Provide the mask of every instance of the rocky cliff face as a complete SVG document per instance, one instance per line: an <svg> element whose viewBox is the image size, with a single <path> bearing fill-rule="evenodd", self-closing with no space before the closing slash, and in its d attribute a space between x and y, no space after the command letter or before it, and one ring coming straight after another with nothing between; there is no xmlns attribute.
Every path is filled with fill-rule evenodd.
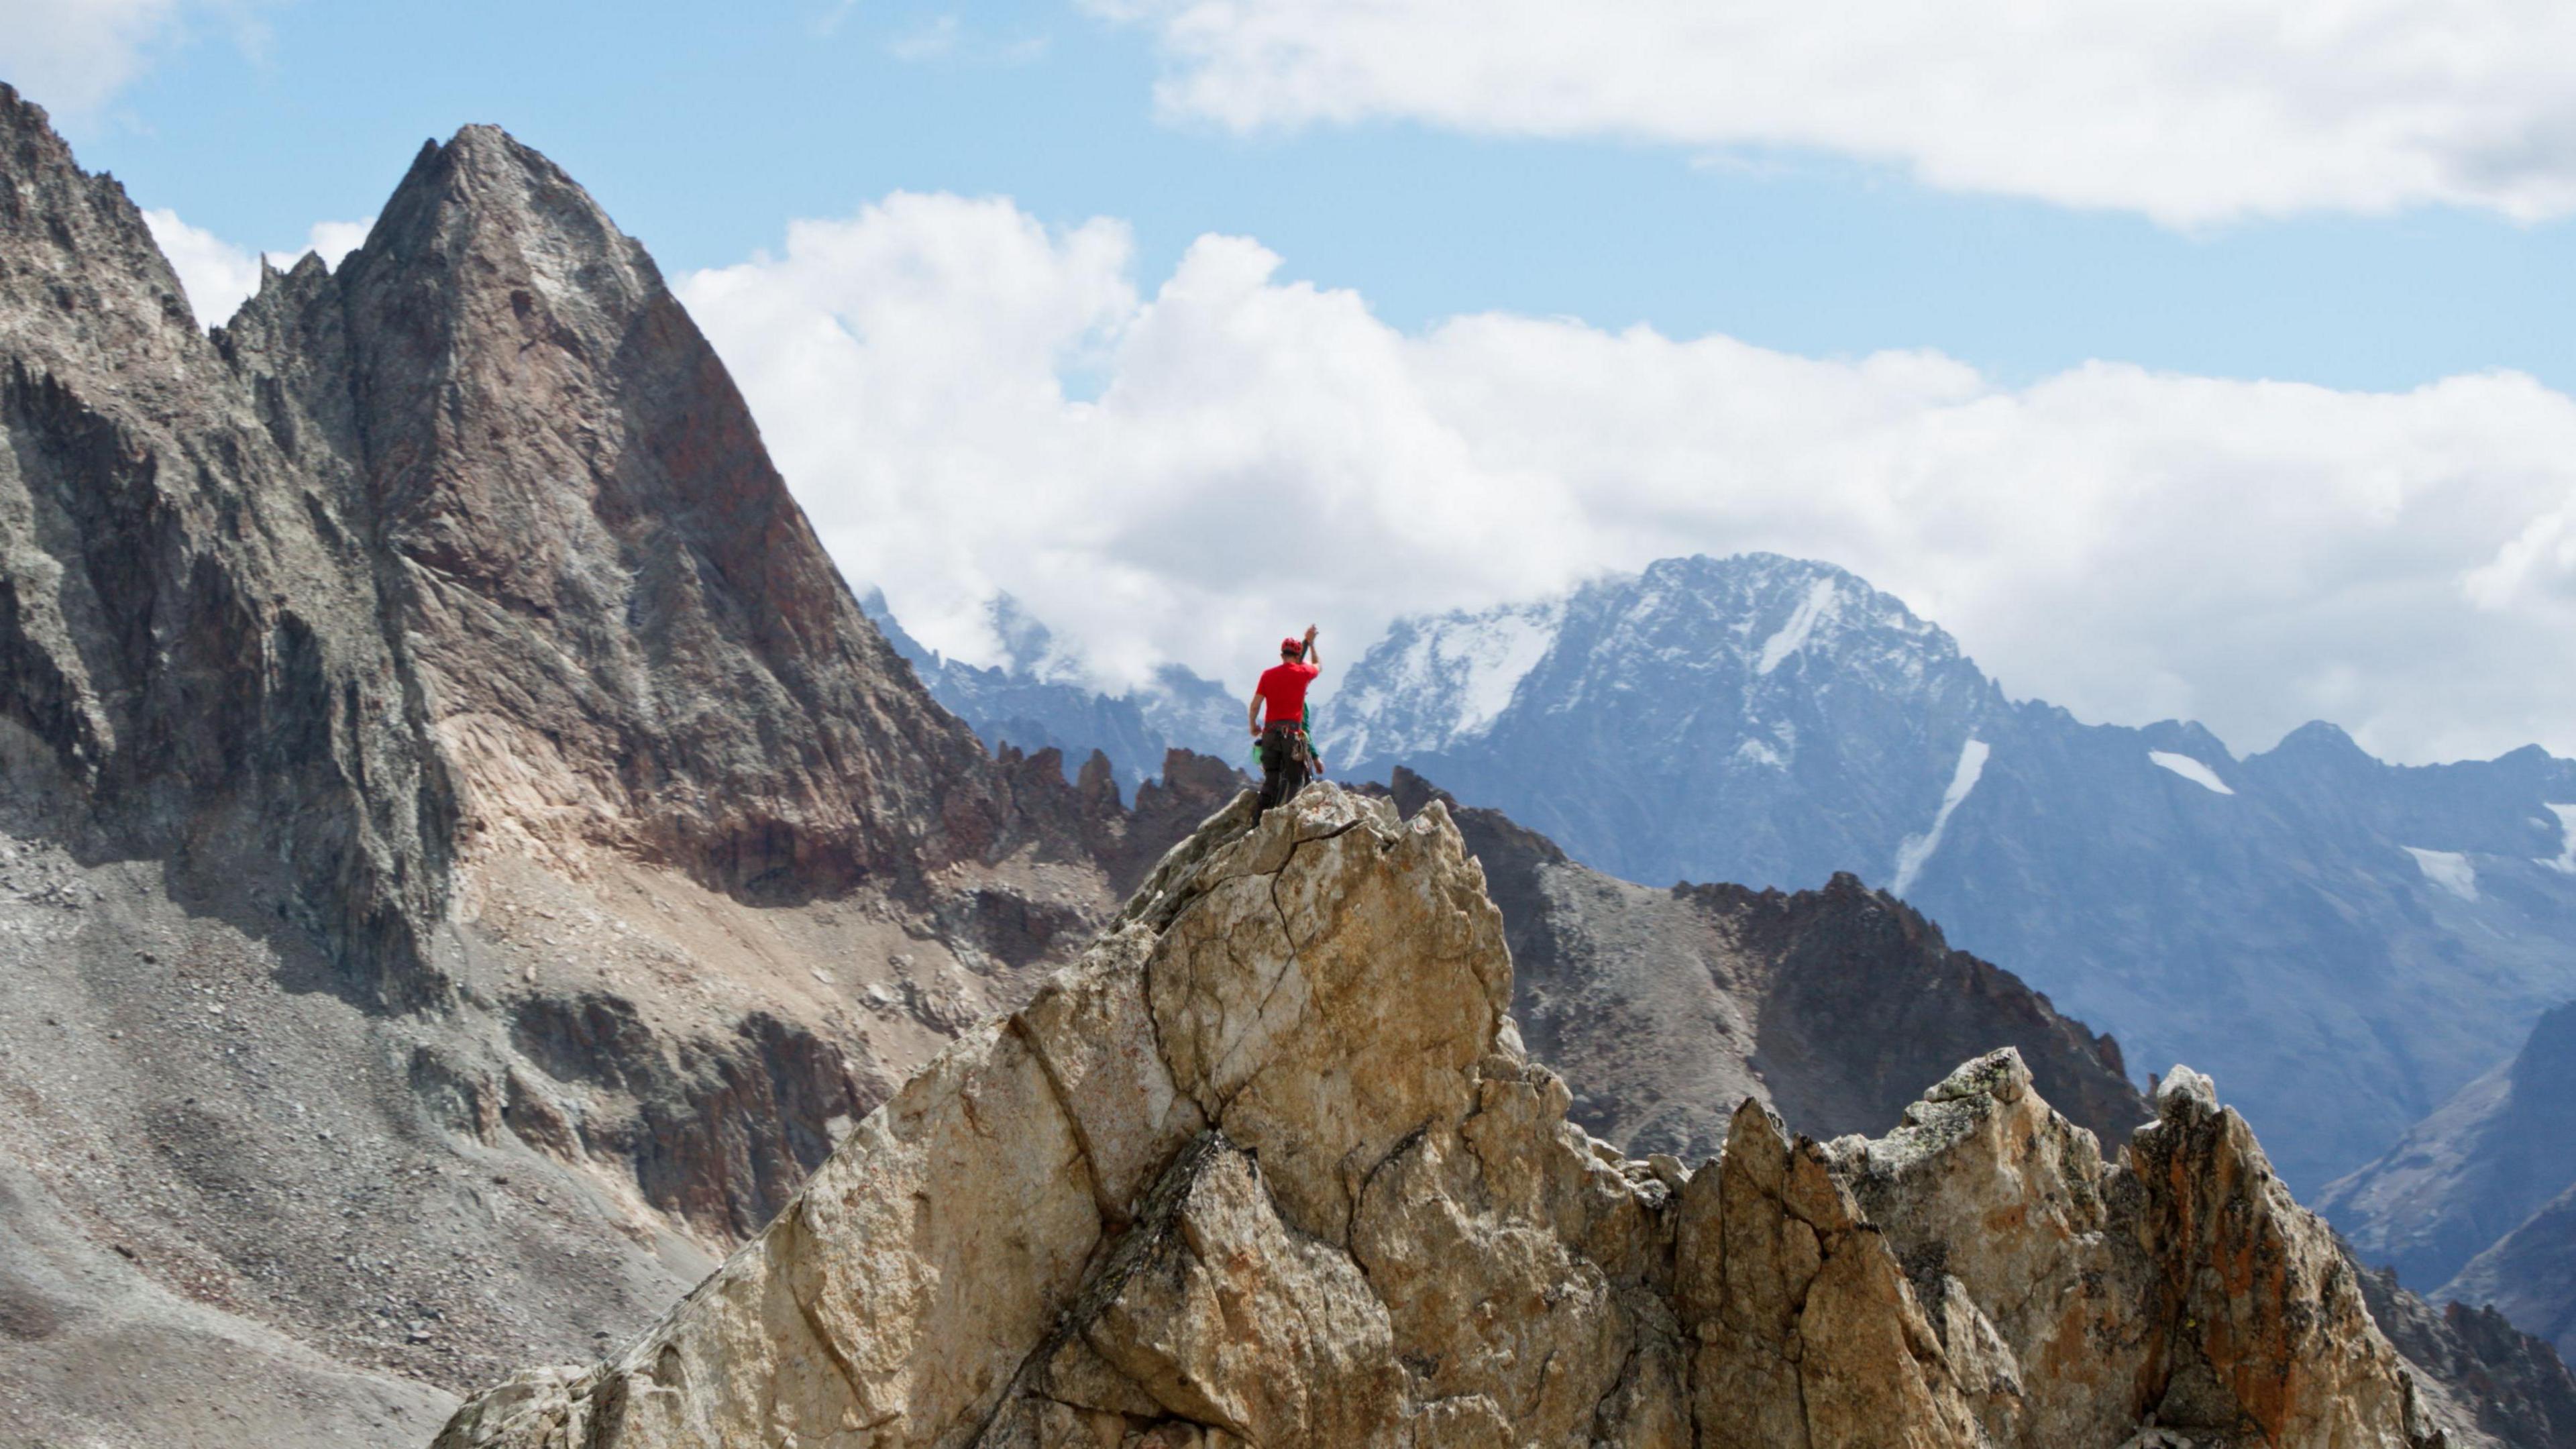
<svg viewBox="0 0 2576 1449"><path fill-rule="evenodd" d="M269 280L215 341L289 456L347 479L339 528L366 542L385 632L402 647L406 684L457 797L454 833L467 853L494 836L540 854L605 847L733 891L794 899L979 857L1002 836L1008 811L973 737L929 703L852 600L772 466L732 382L646 257L558 168L493 128L473 127L422 151L363 247L331 274L314 261Z"/></svg>
<svg viewBox="0 0 2576 1449"><path fill-rule="evenodd" d="M424 149L364 245L333 274L315 258L277 275L211 340L193 330L173 276L114 182L83 175L32 105L0 96L0 146L12 185L0 223L9 325L0 500L0 685L24 765L55 779L107 848L241 870L240 839L264 839L275 884L368 991L410 1000L435 991L428 948L460 863L506 851L574 869L600 849L754 899L806 899L868 881L903 889L950 862L987 860L1014 836L1011 790L963 726L931 703L856 607L772 468L732 383L640 249L552 164L488 126Z"/></svg>
<svg viewBox="0 0 2576 1449"><path fill-rule="evenodd" d="M2018 1053L1985 1055L1944 1078L1883 1139L1791 1137L1757 1102L1741 1107L1714 1159L1629 1161L1564 1120L1571 1096L1517 1041L1502 921L1442 804L1415 815L1325 786L1248 830L1239 804L1173 851L1089 953L1022 1010L967 1034L858 1127L779 1218L648 1332L594 1366L532 1372L460 1409L439 1449L733 1444L1026 1445L2422 1445L2445 1442L2433 1402L2370 1320L2358 1277L2201 1076L2178 1068L2117 1158L2041 1100Z"/></svg>
<svg viewBox="0 0 2576 1449"><path fill-rule="evenodd" d="M348 469L300 462L192 320L177 281L119 186L81 172L39 111L3 87L0 94L0 435L0 718L14 791L75 825L80 849L165 858L213 894L266 893L335 945L342 963L370 989L406 990L381 976L382 962L418 958L444 892L451 851L450 778L425 741L427 720L381 621L388 602L346 514Z"/></svg>

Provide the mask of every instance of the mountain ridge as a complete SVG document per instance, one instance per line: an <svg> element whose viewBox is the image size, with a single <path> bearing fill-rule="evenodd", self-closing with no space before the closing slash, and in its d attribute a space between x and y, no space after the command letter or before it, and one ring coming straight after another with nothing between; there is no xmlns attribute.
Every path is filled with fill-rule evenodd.
<svg viewBox="0 0 2576 1449"><path fill-rule="evenodd" d="M2520 1329L2556 1343L2562 1354L2576 1354L2576 1001L2545 1013L2515 1055L2450 1098L2377 1160L2328 1186L2318 1205L2338 1221L2360 1255L2393 1265L2399 1276L2435 1298L2500 1309Z"/></svg>
<svg viewBox="0 0 2576 1449"><path fill-rule="evenodd" d="M2153 1113L2128 1079L2118 1043L2066 1018L2009 972L1949 948L1937 928L1899 901L1842 874L1819 890L1788 893L1721 884L1647 889L1574 864L1552 841L1494 811L1467 807L1399 765L1387 795L1407 819L1435 800L1449 813L1502 916L1514 967L1513 1017L1532 1055L1569 1081L1569 1121L1637 1158L1660 1152L1693 1161L1718 1149L1737 1106L1750 1098L1821 1141L1893 1121L1920 1089L1962 1059L2006 1046L2018 1049L2036 1085L2080 1125L2113 1142Z"/></svg>
<svg viewBox="0 0 2576 1449"><path fill-rule="evenodd" d="M1256 823L1242 798L1169 854L1090 955L1017 1015L959 1042L860 1128L787 1213L649 1332L591 1364L532 1369L460 1408L436 1449L624 1449L853 1434L875 1445L1158 1446L1570 1443L1968 1446L2205 1442L2426 1448L2494 1441L2373 1327L2361 1285L2323 1225L2295 1205L2204 1077L2177 1067L2116 1163L2041 1100L2009 1048L1948 1073L1882 1139L1794 1140L1748 1100L1712 1159L1631 1161L1564 1122L1568 1089L1520 1050L1501 918L1441 801L1413 815L1321 784Z"/></svg>

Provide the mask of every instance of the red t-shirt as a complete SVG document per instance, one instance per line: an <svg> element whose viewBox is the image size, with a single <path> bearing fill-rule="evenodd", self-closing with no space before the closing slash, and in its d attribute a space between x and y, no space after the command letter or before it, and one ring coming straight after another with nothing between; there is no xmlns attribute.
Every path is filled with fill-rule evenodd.
<svg viewBox="0 0 2576 1449"><path fill-rule="evenodd" d="M1260 677L1256 692L1266 703L1265 723L1298 722L1303 718L1308 687L1321 671L1317 665L1300 661L1283 663L1264 672Z"/></svg>

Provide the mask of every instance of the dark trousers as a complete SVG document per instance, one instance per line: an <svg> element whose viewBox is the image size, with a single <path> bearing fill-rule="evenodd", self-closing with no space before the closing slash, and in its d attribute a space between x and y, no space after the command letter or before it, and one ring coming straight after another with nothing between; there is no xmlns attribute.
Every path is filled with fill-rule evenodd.
<svg viewBox="0 0 2576 1449"><path fill-rule="evenodd" d="M1256 803L1256 816L1290 800L1308 783L1310 776L1310 758L1303 730L1295 724L1272 723L1265 728L1260 744L1265 776Z"/></svg>

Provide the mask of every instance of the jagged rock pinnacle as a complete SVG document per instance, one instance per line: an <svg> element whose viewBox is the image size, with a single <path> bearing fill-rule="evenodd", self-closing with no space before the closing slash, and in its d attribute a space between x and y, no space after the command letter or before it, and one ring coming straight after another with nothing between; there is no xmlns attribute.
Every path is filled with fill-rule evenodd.
<svg viewBox="0 0 2576 1449"><path fill-rule="evenodd" d="M1389 804L1318 786L1248 830L1242 800L1170 854L1091 953L1023 1011L971 1033L865 1122L780 1219L642 1339L596 1367L535 1372L461 1409L437 1449L634 1448L755 1442L1011 1446L1692 1444L1972 1446L2114 1444L2150 1423L2186 1442L2391 1448L2442 1442L2325 1230L2277 1185L2240 1119L2198 1091L2173 1089L2118 1163L2041 1100L2013 1051L1973 1061L1934 1088L1888 1139L1812 1143L1748 1101L1714 1162L1629 1162L1565 1123L1566 1087L1518 1049L1498 915L1440 802L1402 822Z"/></svg>

